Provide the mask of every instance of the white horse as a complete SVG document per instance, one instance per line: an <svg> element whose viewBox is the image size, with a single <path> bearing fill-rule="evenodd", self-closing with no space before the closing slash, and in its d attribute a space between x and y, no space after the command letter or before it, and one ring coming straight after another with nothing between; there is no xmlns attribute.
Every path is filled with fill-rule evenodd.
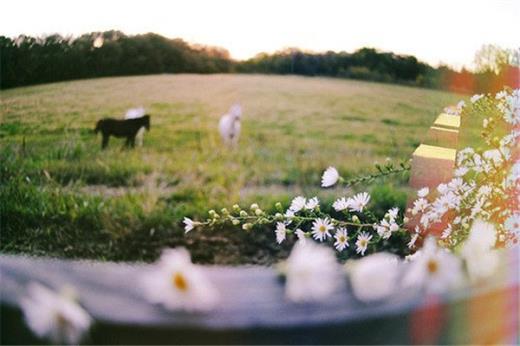
<svg viewBox="0 0 520 346"><path fill-rule="evenodd" d="M222 116L219 122L219 130L224 144L231 146L236 146L238 142L241 128L241 124L240 122L242 111L240 104L234 104L227 113Z"/></svg>
<svg viewBox="0 0 520 346"><path fill-rule="evenodd" d="M124 118L126 119L130 119L139 118L145 115L146 115L145 109L142 107L137 107L139 108L134 108L127 110L127 111ZM142 146L143 144L143 140L145 129L146 128L142 127L138 130L138 132L136 136L136 145L138 146Z"/></svg>

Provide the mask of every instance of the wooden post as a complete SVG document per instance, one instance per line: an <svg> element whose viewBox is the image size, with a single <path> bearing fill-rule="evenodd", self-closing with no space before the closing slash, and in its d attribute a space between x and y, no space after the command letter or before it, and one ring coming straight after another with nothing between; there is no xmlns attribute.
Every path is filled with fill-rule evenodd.
<svg viewBox="0 0 520 346"><path fill-rule="evenodd" d="M426 144L444 147L452 148L456 149L458 144L458 140L460 124L460 116L449 115L443 113L438 116L433 125L429 130L427 135Z"/></svg>
<svg viewBox="0 0 520 346"><path fill-rule="evenodd" d="M438 116L433 125L429 130L425 143L421 145L413 152L409 185L415 191L425 187L429 188L430 192L434 192L439 184L449 182L453 177L455 166L460 123L460 117L443 113ZM447 215L443 221L430 226L427 232L438 236L446 227L449 218ZM410 231L414 231L419 222L419 218L407 213L409 221L406 226ZM417 198L415 194L409 198L408 205L409 209L412 205L413 201Z"/></svg>

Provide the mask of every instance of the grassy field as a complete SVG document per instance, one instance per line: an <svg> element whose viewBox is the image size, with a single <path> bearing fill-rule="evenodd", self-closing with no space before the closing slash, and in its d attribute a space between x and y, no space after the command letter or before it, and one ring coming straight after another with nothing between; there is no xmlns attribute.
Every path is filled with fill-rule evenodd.
<svg viewBox="0 0 520 346"><path fill-rule="evenodd" d="M245 205L255 201L267 209L279 200L286 203L296 194L315 195L330 201L344 190L319 190L320 175L327 166L334 165L347 177L371 171L374 164L392 160L407 160L443 107L459 100L461 96L443 92L382 84L334 79L283 76L228 75L160 75L141 77L108 78L60 83L1 91L1 116L0 133L1 155L1 251L81 258L117 260L152 260L163 246L185 245L190 249L196 261L215 263L269 263L288 249L275 245L273 232L246 233L229 229L218 232L194 233L184 236L181 224L182 216L203 216L205 210L240 203ZM151 132L145 134L144 147L133 150L122 150L122 140L112 139L108 150L100 151L100 139L93 132L96 120L106 116L122 117L126 109L144 106L152 118ZM242 134L239 147L232 151L221 144L217 129L218 118L236 101L243 106ZM374 204L384 207L390 203L405 204L404 178L367 187L374 193Z"/></svg>

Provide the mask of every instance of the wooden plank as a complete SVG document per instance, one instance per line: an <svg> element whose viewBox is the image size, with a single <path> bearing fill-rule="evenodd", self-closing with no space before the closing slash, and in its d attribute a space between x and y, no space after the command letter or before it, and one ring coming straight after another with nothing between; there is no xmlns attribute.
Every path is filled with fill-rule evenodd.
<svg viewBox="0 0 520 346"><path fill-rule="evenodd" d="M458 145L458 141L459 131L455 129L433 126L429 130L427 135L427 139L424 144L435 146L438 146L456 149Z"/></svg>
<svg viewBox="0 0 520 346"><path fill-rule="evenodd" d="M412 156L411 172L409 185L412 189L417 190L427 187L433 192L439 184L448 182L453 178L456 156L456 149L422 144L415 150ZM451 215L446 214L443 218L442 221L429 226L427 233L434 235L439 236L446 227ZM419 217L406 213L409 220L405 226L409 230L413 232L419 223ZM409 199L407 209L412 207L412 204L416 197L414 193Z"/></svg>
<svg viewBox="0 0 520 346"><path fill-rule="evenodd" d="M284 285L274 268L257 266L222 267L218 266L203 266L202 270L215 285L221 296L221 302L215 310L205 313L172 312L147 302L140 289L140 279L151 267L147 264L122 264L110 262L78 261L0 255L0 297L1 309L0 319L2 330L0 337L2 344L33 344L37 342L25 328L19 309L19 304L29 282L35 281L54 289L58 289L67 283L77 290L80 303L96 321L88 342L94 344L280 344L290 343L335 344L379 344L383 343L400 344L410 344L410 323L415 311L427 304L423 290L398 290L394 296L381 302L368 304L357 301L343 276L337 278L340 284L337 290L320 303L295 304L287 300L284 293ZM439 304L463 304L466 299L509 287L518 291L518 276L493 279L476 287L463 287L440 297ZM447 335L451 322L449 314L442 316L446 321L439 333L440 337ZM517 257L507 254L512 263L504 263L505 268L518 268ZM462 336L458 342L468 342ZM441 340L429 340L435 344ZM509 251L519 251L518 247Z"/></svg>
<svg viewBox="0 0 520 346"><path fill-rule="evenodd" d="M428 187L431 189L435 189L438 184L449 182L452 178L455 165L456 153L456 149L421 144L415 151L412 156L411 175L409 185L414 189L419 189L424 187Z"/></svg>
<svg viewBox="0 0 520 346"><path fill-rule="evenodd" d="M437 118L434 123L433 125L439 127L441 127L453 129L459 129L460 127L461 119L460 121L460 116L452 115L444 113L441 113Z"/></svg>

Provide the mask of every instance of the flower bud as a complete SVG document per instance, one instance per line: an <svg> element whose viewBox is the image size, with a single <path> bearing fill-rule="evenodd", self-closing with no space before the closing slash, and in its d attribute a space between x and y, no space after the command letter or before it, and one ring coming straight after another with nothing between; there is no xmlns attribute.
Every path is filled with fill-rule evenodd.
<svg viewBox="0 0 520 346"><path fill-rule="evenodd" d="M233 225L236 226L240 224L240 221L237 219L233 219L232 222Z"/></svg>
<svg viewBox="0 0 520 346"><path fill-rule="evenodd" d="M404 223L408 223L409 222L409 218L408 217L404 217L403 220Z"/></svg>
<svg viewBox="0 0 520 346"><path fill-rule="evenodd" d="M242 225L242 229L246 231L248 231L252 229L253 225L250 223L246 223Z"/></svg>
<svg viewBox="0 0 520 346"><path fill-rule="evenodd" d="M250 210L254 211L259 208L258 204L255 203L251 204L250 209Z"/></svg>
<svg viewBox="0 0 520 346"><path fill-rule="evenodd" d="M352 217L352 221L355 223L360 223L360 221L357 215L355 215Z"/></svg>
<svg viewBox="0 0 520 346"><path fill-rule="evenodd" d="M247 217L248 215L246 211L242 210L240 212L240 216L243 217Z"/></svg>
<svg viewBox="0 0 520 346"><path fill-rule="evenodd" d="M255 209L255 212L256 216L259 216L263 214L263 211L260 209Z"/></svg>
<svg viewBox="0 0 520 346"><path fill-rule="evenodd" d="M284 216L283 218L283 214L279 213L276 213L275 215L275 219L279 221L283 220Z"/></svg>
<svg viewBox="0 0 520 346"><path fill-rule="evenodd" d="M275 205L276 210L280 211L281 212L283 211L283 207L281 203L279 202L278 201Z"/></svg>
<svg viewBox="0 0 520 346"><path fill-rule="evenodd" d="M258 223L261 224L268 224L269 222L269 220L264 217L262 217L258 219Z"/></svg>

